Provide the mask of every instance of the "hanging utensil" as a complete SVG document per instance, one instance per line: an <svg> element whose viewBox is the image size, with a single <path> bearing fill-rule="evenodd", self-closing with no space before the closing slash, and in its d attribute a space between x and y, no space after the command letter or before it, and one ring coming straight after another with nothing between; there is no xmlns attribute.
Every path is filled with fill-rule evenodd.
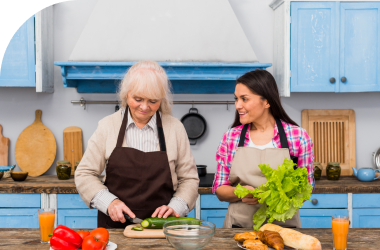
<svg viewBox="0 0 380 250"><path fill-rule="evenodd" d="M187 133L190 143L190 145L196 145L197 140L203 136L206 131L207 125L207 124L203 116L199 114L197 109L195 108L190 108L189 113L188 113L181 118L181 121L183 124Z"/></svg>

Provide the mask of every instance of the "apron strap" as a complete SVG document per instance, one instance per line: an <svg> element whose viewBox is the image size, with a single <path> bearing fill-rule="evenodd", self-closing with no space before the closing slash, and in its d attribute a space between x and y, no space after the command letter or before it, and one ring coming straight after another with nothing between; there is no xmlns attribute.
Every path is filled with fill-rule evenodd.
<svg viewBox="0 0 380 250"><path fill-rule="evenodd" d="M279 118L275 117L275 119L277 126L279 134L281 144L281 148L288 148L289 150L289 145L287 139L286 134L283 127L281 120ZM298 157L292 156L290 156L294 163L298 164ZM296 166L295 167L296 169Z"/></svg>
<svg viewBox="0 0 380 250"><path fill-rule="evenodd" d="M162 124L161 118L159 113L157 110L156 115L156 122L158 131L158 135L160 147L161 152L162 151L166 151L166 146L164 134ZM128 120L128 115L129 109L128 111L128 106L126 106L122 123L119 133L116 147L122 147L123 142L125 135L126 127Z"/></svg>
<svg viewBox="0 0 380 250"><path fill-rule="evenodd" d="M242 131L241 132L239 142L238 147L244 147L245 140L245 136L248 128L248 124L245 124L243 127Z"/></svg>
<svg viewBox="0 0 380 250"><path fill-rule="evenodd" d="M166 144L163 130L161 118L159 113L157 110L156 115L156 120L158 133L160 148L160 150L165 152L166 150Z"/></svg>
<svg viewBox="0 0 380 250"><path fill-rule="evenodd" d="M124 111L124 115L121 127L119 133L116 147L122 147L123 142L125 134L127 122L128 122L128 115L129 109L127 105Z"/></svg>

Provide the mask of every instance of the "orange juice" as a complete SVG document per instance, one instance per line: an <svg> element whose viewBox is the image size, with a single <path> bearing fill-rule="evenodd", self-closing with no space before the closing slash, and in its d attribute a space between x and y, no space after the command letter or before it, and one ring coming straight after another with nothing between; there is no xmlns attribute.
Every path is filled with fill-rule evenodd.
<svg viewBox="0 0 380 250"><path fill-rule="evenodd" d="M39 224L41 237L41 241L44 243L50 242L49 241L50 239L49 234L52 234L53 232L54 227L55 215L54 210L52 211L39 211Z"/></svg>
<svg viewBox="0 0 380 250"><path fill-rule="evenodd" d="M334 249L337 250L343 250L347 249L347 238L349 227L349 222L348 218L334 218L333 216L332 223L332 228L334 244Z"/></svg>

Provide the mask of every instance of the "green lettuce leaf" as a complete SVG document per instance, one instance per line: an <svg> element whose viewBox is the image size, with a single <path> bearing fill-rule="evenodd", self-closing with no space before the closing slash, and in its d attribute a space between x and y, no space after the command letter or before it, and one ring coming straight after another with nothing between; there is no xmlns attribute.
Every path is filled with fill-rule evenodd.
<svg viewBox="0 0 380 250"><path fill-rule="evenodd" d="M278 169L273 169L267 164L260 164L259 167L263 174L266 176L267 182L252 191L238 184L234 192L239 198L243 198L247 195L250 194L259 199L259 203L263 204L253 216L254 229L258 230L267 218L269 223L273 222L274 220L286 222L285 220L292 218L296 212L298 208L300 208L305 200L309 200L312 192L312 186L308 181L308 173L306 168L298 168L294 169L295 163L291 160L284 159L283 164L278 166Z"/></svg>

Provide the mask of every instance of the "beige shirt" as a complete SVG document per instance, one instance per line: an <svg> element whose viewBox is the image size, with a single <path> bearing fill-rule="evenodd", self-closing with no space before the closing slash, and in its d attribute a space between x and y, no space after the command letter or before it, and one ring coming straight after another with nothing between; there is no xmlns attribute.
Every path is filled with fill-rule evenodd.
<svg viewBox="0 0 380 250"><path fill-rule="evenodd" d="M116 145L118 134L122 123L121 110L106 117L99 122L98 127L88 142L88 145L84 155L75 173L75 182L78 192L86 205L90 207L90 203L95 194L106 187L98 178L103 171L110 156ZM162 115L162 121L167 149L167 153L172 177L174 192L174 197L181 197L188 205L190 210L194 208L195 202L198 195L198 190L199 180L194 159L191 152L187 135L182 123L177 119L169 115ZM124 137L123 147L127 146L126 142Z"/></svg>

